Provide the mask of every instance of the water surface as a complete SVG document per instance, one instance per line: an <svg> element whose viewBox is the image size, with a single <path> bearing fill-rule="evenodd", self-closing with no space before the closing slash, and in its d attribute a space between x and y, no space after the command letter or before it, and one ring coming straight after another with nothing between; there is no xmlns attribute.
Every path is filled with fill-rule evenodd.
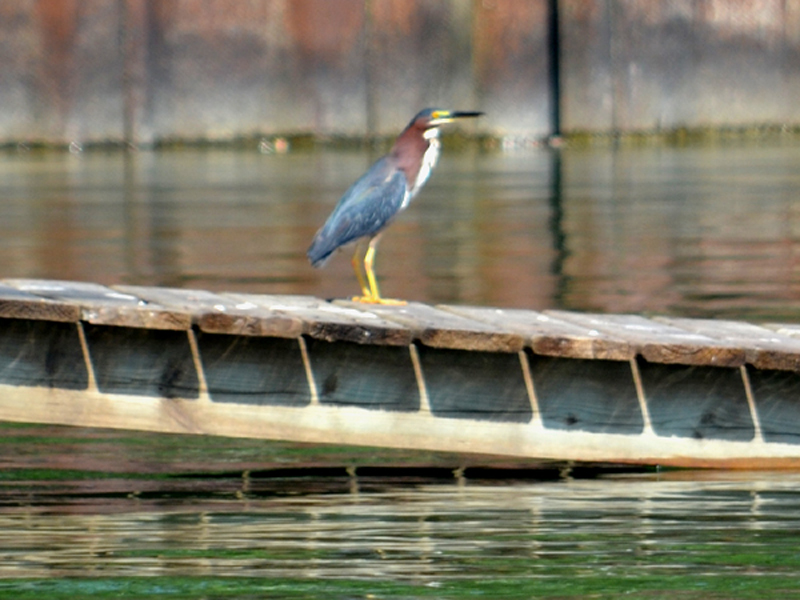
<svg viewBox="0 0 800 600"><path fill-rule="evenodd" d="M800 319L796 300L800 284L797 199L800 188L800 145L765 146L535 150L515 153L446 151L428 186L383 237L376 264L385 295L424 301L545 309L550 308L781 320ZM304 255L312 237L342 193L376 157L366 151L326 151L263 155L255 151L188 150L172 152L54 154L7 153L0 156L0 274L7 277L37 277L258 292L310 294L325 298L349 296L357 290L348 248L321 270L310 268Z"/></svg>
<svg viewBox="0 0 800 600"><path fill-rule="evenodd" d="M379 598L617 598L800 598L800 559L796 543L800 511L800 476L795 474L677 473L546 480L505 478L501 480L345 476L280 478L231 476L206 479L128 477L82 478L71 476L39 482L6 477L0 500L0 596L17 598L124 597L280 598L284 597Z"/></svg>

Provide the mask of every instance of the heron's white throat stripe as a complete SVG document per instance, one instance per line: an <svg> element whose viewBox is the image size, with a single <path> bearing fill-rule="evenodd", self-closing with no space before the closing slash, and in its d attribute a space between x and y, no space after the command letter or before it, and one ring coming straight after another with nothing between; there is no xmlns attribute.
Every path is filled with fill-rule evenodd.
<svg viewBox="0 0 800 600"><path fill-rule="evenodd" d="M423 156L421 165L415 181L409 193L403 202L401 208L405 208L429 178L432 170L437 163L440 152L440 142L438 138L438 128L432 128L425 131L424 136L430 143Z"/></svg>

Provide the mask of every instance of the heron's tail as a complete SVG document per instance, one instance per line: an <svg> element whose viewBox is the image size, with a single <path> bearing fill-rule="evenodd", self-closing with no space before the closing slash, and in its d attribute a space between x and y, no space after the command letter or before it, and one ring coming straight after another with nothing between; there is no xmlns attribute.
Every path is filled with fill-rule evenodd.
<svg viewBox="0 0 800 600"><path fill-rule="evenodd" d="M320 230L314 238L307 252L307 256L312 266L316 268L320 268L323 267L333 252L337 248L329 243L328 236L325 235L323 230Z"/></svg>

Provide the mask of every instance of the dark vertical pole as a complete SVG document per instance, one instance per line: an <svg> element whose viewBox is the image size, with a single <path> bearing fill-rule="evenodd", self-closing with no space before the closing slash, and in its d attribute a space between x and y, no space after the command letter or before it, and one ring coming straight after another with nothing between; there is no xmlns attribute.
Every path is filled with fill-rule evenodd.
<svg viewBox="0 0 800 600"><path fill-rule="evenodd" d="M552 274L557 278L553 301L556 307L563 308L567 292L567 278L564 272L565 263L568 256L567 239L563 225L564 217L562 191L562 154L558 146L551 149L552 157L551 186L550 206L551 210L549 226L553 240L554 256L550 269ZM560 107L561 89L560 84L561 48L559 25L559 0L548 0L548 64L550 99L551 139L561 136L561 120Z"/></svg>
<svg viewBox="0 0 800 600"><path fill-rule="evenodd" d="M560 94L560 42L558 5L560 0L548 0L548 21L547 25L548 37L548 65L550 100L550 122L551 136L556 137L561 135Z"/></svg>

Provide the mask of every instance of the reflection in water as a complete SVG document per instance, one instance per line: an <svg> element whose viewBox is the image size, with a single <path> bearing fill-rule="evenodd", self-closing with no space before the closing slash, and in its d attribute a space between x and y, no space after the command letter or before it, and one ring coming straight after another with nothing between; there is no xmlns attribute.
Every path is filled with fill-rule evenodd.
<svg viewBox="0 0 800 600"><path fill-rule="evenodd" d="M423 193L383 238L378 267L385 294L424 301L526 307L797 320L798 267L795 199L800 188L800 146L740 147L709 148L645 148L586 150L536 150L514 154L447 152ZM210 150L174 152L64 155L7 153L0 156L0 274L6 277L40 277L274 293L296 293L341 298L357 291L347 252L319 271L310 268L304 256L310 240L344 190L371 162L367 153L326 151L278 155Z"/></svg>
<svg viewBox="0 0 800 600"><path fill-rule="evenodd" d="M796 167L800 154L798 148L697 148L615 152L602 156L577 153L565 162L565 206L570 253L566 272L574 275L566 302L600 310L670 312L692 315L797 319L797 275L795 265L795 201L800 184L800 175Z"/></svg>
<svg viewBox="0 0 800 600"><path fill-rule="evenodd" d="M568 242L563 228L564 218L563 203L562 162L562 152L556 152L552 154L553 166L553 174L552 191L550 201L551 208L550 229L552 234L555 253L550 272L556 277L556 288L553 295L555 307L562 307L567 289L567 279L565 271L565 264L568 254Z"/></svg>
<svg viewBox="0 0 800 600"><path fill-rule="evenodd" d="M361 492L355 479L350 492L304 493L302 480L286 480L284 493L260 490L258 481L251 482L248 491L217 498L194 496L182 501L170 498L117 500L110 512L101 498L86 497L58 507L38 505L34 494L30 507L0 506L0 528L4 541L0 554L0 578L88 575L117 576L131 575L252 576L272 578L340 578L405 581L425 585L492 578L564 580L610 576L630 578L668 574L694 582L706 575L790 575L800 567L793 537L800 522L799 476L752 475L671 476L485 485L465 482L443 484L383 485Z"/></svg>

